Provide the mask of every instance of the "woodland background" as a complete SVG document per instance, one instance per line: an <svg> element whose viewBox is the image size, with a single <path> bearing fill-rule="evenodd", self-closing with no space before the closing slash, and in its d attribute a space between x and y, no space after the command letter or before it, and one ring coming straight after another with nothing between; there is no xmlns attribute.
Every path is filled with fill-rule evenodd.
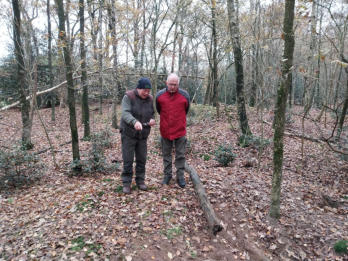
<svg viewBox="0 0 348 261"><path fill-rule="evenodd" d="M86 259L137 260L241 260L344 260L347 256L347 181L348 129L345 118L348 106L347 1L232 1L177 0L89 1L27 1L1 1L1 19L13 33L8 56L1 59L0 66L0 184L1 194L0 259ZM215 237L211 236L191 182L186 190L178 190L174 184L167 188L160 187L162 162L158 143L159 135L158 126L153 129L149 142L148 181L151 188L149 192L135 191L129 198L121 194L120 170L122 165L118 127L120 116L120 101L126 90L134 88L140 76L149 77L153 84L153 95L165 85L166 75L171 72L177 72L181 78L180 87L188 91L192 101L192 109L188 118L188 163L198 171L213 206L224 227L223 231ZM293 55L287 52L294 38Z"/></svg>

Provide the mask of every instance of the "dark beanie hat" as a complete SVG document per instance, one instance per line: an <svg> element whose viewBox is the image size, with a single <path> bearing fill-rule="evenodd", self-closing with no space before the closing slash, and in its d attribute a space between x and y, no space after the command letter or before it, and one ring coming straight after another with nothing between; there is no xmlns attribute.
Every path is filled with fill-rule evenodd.
<svg viewBox="0 0 348 261"><path fill-rule="evenodd" d="M138 82L138 84L136 88L141 89L151 89L151 83L149 79L144 77L142 77Z"/></svg>

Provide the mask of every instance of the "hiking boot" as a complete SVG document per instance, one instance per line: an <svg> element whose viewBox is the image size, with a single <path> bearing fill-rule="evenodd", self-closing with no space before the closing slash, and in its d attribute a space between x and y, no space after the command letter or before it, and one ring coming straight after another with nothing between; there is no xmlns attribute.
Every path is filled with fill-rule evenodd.
<svg viewBox="0 0 348 261"><path fill-rule="evenodd" d="M181 188L185 188L186 184L185 178L183 177L178 177L177 179L177 183Z"/></svg>
<svg viewBox="0 0 348 261"><path fill-rule="evenodd" d="M131 193L131 189L130 185L126 184L128 185L123 185L123 193L126 194L130 194Z"/></svg>
<svg viewBox="0 0 348 261"><path fill-rule="evenodd" d="M139 190L145 191L149 188L144 184L138 184L137 186Z"/></svg>
<svg viewBox="0 0 348 261"><path fill-rule="evenodd" d="M169 183L172 177L167 175L165 175L161 183L161 184L165 185L169 185Z"/></svg>

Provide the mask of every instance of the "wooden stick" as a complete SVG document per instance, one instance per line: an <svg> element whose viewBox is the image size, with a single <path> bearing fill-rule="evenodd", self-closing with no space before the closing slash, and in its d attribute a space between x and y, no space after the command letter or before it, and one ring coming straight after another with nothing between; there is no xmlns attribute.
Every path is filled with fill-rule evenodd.
<svg viewBox="0 0 348 261"><path fill-rule="evenodd" d="M185 162L185 171L189 173L192 181L194 185L195 190L199 198L202 209L208 222L209 227L214 235L215 235L223 229L221 222L216 216L213 208L211 205L207 196L204 188L197 173L194 169L194 168L189 165Z"/></svg>

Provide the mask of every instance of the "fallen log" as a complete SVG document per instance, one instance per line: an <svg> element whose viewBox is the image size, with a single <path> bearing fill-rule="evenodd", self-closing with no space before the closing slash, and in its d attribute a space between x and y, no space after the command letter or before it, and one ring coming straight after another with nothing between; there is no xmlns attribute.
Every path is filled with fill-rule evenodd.
<svg viewBox="0 0 348 261"><path fill-rule="evenodd" d="M45 149L35 152L34 155L38 155L46 152L52 148L45 148ZM59 147L64 146L71 143L73 141L69 140L71 141L68 141L64 143L58 145Z"/></svg>
<svg viewBox="0 0 348 261"><path fill-rule="evenodd" d="M57 89L63 86L68 82L66 81L64 81L59 84L50 88L36 93L37 96L39 96L43 94L48 93ZM19 105L20 103L20 101L16 101L16 102L0 108L0 112L3 111L4 111ZM185 75L180 76L183 77L187 77L185 78L193 77L201 79L202 79L206 78L204 77ZM99 73L99 71L95 71L93 72L88 72L87 75L88 76L98 73ZM73 80L77 80L77 79L81 78L81 75L78 75L73 77ZM113 68L114 67L109 67L104 69L103 68L103 72L108 70L112 70ZM138 75L135 73L124 73L124 75ZM31 99L32 95L30 95L26 97L26 101L27 100ZM160 75L164 76L167 74L157 74L158 76ZM154 74L149 74L150 76Z"/></svg>
<svg viewBox="0 0 348 261"><path fill-rule="evenodd" d="M43 94L48 93L57 89L63 86L68 82L66 81L64 81L59 84L50 88L36 93L36 96L42 95ZM1 108L0 107L0 112L3 111L4 111L19 105L20 103L20 101L17 101L9 105L5 106ZM96 71L94 72L88 72L87 75L89 76L100 72ZM73 80L77 80L77 79L81 78L81 75L78 75L73 77ZM32 95L30 95L26 97L26 100L28 100L32 98ZM103 70L104 71L112 69L112 67L108 67Z"/></svg>
<svg viewBox="0 0 348 261"><path fill-rule="evenodd" d="M194 169L194 168L189 165L186 162L185 167L185 171L189 173L194 186L194 188L199 198L202 209L208 222L209 227L213 234L214 235L215 235L223 229L223 225L222 227L221 222L216 216L212 206L211 205L207 196L204 188L197 173Z"/></svg>
<svg viewBox="0 0 348 261"><path fill-rule="evenodd" d="M53 87L40 92L37 92L36 95L37 96L50 92L61 87L65 85L67 81L65 81ZM5 106L1 108L0 107L0 111L4 111L19 105L20 103L20 101L18 101L6 106ZM32 95L30 95L26 97L26 101L27 100L31 99ZM81 77L82 76L78 76L73 79L77 79Z"/></svg>

